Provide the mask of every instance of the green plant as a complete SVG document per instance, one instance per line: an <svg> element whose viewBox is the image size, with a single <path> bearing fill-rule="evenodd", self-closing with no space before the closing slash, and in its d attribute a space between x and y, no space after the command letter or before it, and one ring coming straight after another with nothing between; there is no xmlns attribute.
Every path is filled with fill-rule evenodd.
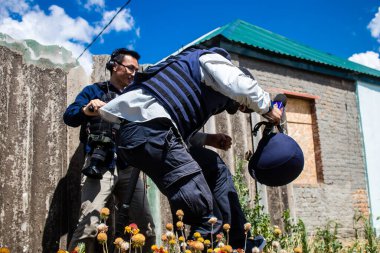
<svg viewBox="0 0 380 253"><path fill-rule="evenodd" d="M252 225L253 235L261 235L266 238L267 242L271 242L273 238L272 225L271 227L270 218L268 214L264 212L264 206L260 204L260 197L258 192L252 201L250 196L247 182L244 176L243 169L245 162L241 160L238 160L236 169L235 174L233 177L234 184L237 192L242 209L247 219Z"/></svg>
<svg viewBox="0 0 380 253"><path fill-rule="evenodd" d="M321 253L338 252L343 248L342 244L339 240L337 234L338 236L338 229L339 225L337 222L333 221L329 221L325 227L321 228L317 228L317 230L316 235L315 235L313 244L314 248L314 253Z"/></svg>

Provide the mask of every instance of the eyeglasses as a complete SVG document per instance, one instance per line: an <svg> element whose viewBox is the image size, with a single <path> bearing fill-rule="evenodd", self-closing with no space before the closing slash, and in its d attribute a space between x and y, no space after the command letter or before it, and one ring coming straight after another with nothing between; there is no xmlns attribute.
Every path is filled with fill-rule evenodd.
<svg viewBox="0 0 380 253"><path fill-rule="evenodd" d="M125 65L121 63L116 63L122 66L127 70L133 74L136 72L138 72L139 69L137 67L136 69L134 65Z"/></svg>

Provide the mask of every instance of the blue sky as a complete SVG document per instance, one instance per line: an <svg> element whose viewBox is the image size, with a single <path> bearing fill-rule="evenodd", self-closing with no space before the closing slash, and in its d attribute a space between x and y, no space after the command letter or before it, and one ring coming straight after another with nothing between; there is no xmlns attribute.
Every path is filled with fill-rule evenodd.
<svg viewBox="0 0 380 253"><path fill-rule="evenodd" d="M243 20L317 49L345 58L349 58L375 68L380 68L379 56L380 26L379 1L369 0L362 1L356 0L339 1L335 0L285 1L274 0L270 1L242 0L227 1L223 0L194 0L190 1L150 0L132 0L125 10L121 12L114 22L102 37L89 49L89 53L84 55L81 64L91 64L91 54L109 54L114 48L127 47L137 50L142 56L140 63L153 63L157 61L204 34L218 27L238 19ZM32 38L43 44L59 44L72 51L74 56L78 55L125 1L115 0L0 0L0 32L6 33L17 39Z"/></svg>

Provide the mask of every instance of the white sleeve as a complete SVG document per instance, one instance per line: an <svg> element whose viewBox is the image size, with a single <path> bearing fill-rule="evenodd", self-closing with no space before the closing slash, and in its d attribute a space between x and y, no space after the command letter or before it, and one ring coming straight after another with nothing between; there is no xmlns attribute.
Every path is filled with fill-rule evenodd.
<svg viewBox="0 0 380 253"><path fill-rule="evenodd" d="M204 79L205 84L215 90L260 114L268 112L270 104L270 98L269 93L265 92L258 84L257 81L244 74L241 70L224 57L218 54L204 54L199 59L201 65L201 69Z"/></svg>

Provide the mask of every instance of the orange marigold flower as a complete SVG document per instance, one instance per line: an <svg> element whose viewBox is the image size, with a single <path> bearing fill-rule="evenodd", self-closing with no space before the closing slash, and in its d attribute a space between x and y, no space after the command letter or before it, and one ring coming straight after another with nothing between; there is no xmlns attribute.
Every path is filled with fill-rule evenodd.
<svg viewBox="0 0 380 253"><path fill-rule="evenodd" d="M230 245L226 245L222 247L222 250L223 252L232 253L233 251L232 247Z"/></svg>
<svg viewBox="0 0 380 253"><path fill-rule="evenodd" d="M191 253L191 251L189 250L185 250L185 253Z"/></svg>
<svg viewBox="0 0 380 253"><path fill-rule="evenodd" d="M223 225L223 229L228 232L230 229L231 228L229 224L228 225L227 223Z"/></svg>
<svg viewBox="0 0 380 253"><path fill-rule="evenodd" d="M108 218L108 217L110 214L110 210L106 207L105 207L100 210L100 214L101 218Z"/></svg>
<svg viewBox="0 0 380 253"><path fill-rule="evenodd" d="M59 253L67 253L67 251L62 249L60 249L56 252ZM0 248L0 253L6 253L6 251L3 251L4 248ZM9 251L7 252L9 253L11 252Z"/></svg>
<svg viewBox="0 0 380 253"><path fill-rule="evenodd" d="M159 250L158 246L154 244L154 245L151 246L151 250L154 251L155 251Z"/></svg>
<svg viewBox="0 0 380 253"><path fill-rule="evenodd" d="M202 236L201 235L199 232L195 232L193 235L194 238L198 238Z"/></svg>
<svg viewBox="0 0 380 253"><path fill-rule="evenodd" d="M79 246L76 246L72 252L70 253L78 253L80 249Z"/></svg>
<svg viewBox="0 0 380 253"><path fill-rule="evenodd" d="M176 224L176 227L179 229L183 229L184 225L182 221L178 221Z"/></svg>
<svg viewBox="0 0 380 253"><path fill-rule="evenodd" d="M182 219L184 215L184 214L183 210L180 209L176 211L176 215L181 221Z"/></svg>
<svg viewBox="0 0 380 253"><path fill-rule="evenodd" d="M166 225L166 229L170 231L174 230L173 229L173 224L171 223L167 223Z"/></svg>
<svg viewBox="0 0 380 253"><path fill-rule="evenodd" d="M101 233L98 233L97 238L98 242L101 244L105 243L107 240L107 234L103 232L99 232Z"/></svg>
<svg viewBox="0 0 380 253"><path fill-rule="evenodd" d="M216 217L212 217L207 221L211 224L215 224L216 223L218 219Z"/></svg>
<svg viewBox="0 0 380 253"><path fill-rule="evenodd" d="M204 247L204 244L201 242L197 241L193 241L190 245L190 247L197 251L203 251Z"/></svg>
<svg viewBox="0 0 380 253"><path fill-rule="evenodd" d="M121 237L119 237L114 240L114 244L115 244L117 248L120 248L121 243L125 242L124 241Z"/></svg>
<svg viewBox="0 0 380 253"><path fill-rule="evenodd" d="M166 241L169 239L167 238L166 234L164 234L161 236L161 240L165 242Z"/></svg>
<svg viewBox="0 0 380 253"><path fill-rule="evenodd" d="M145 236L143 234L139 233L135 235L131 237L131 239L133 247L142 247L145 243Z"/></svg>
<svg viewBox="0 0 380 253"><path fill-rule="evenodd" d="M198 241L203 243L204 242L204 238L200 237L196 239L198 240L196 241Z"/></svg>
<svg viewBox="0 0 380 253"><path fill-rule="evenodd" d="M301 247L297 247L293 249L294 253L302 253L302 248Z"/></svg>

